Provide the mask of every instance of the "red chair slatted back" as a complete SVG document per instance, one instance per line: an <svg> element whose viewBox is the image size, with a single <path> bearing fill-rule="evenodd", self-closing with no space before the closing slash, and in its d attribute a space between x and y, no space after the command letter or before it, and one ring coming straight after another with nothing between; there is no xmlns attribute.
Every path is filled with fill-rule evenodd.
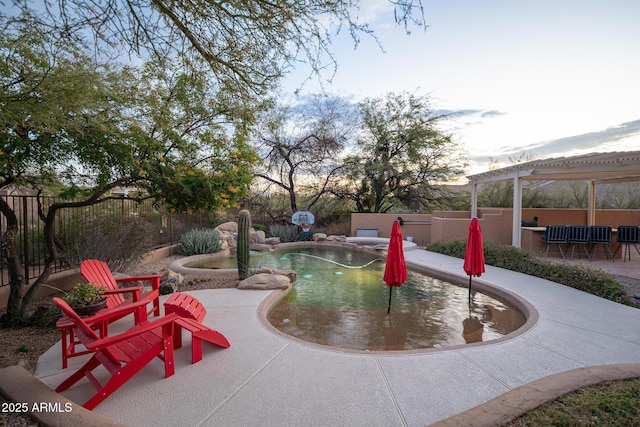
<svg viewBox="0 0 640 427"><path fill-rule="evenodd" d="M105 262L98 260L93 259L83 261L80 266L81 275L88 281L92 283L96 286L103 286L108 290L118 289L119 287L113 275L108 266ZM124 297L120 294L111 294L107 296L107 308L114 308L124 303Z"/></svg>

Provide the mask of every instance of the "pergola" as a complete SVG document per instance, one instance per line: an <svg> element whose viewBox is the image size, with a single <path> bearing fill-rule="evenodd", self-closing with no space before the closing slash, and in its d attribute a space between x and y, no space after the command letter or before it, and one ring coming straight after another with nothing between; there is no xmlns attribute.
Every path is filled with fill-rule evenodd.
<svg viewBox="0 0 640 427"><path fill-rule="evenodd" d="M523 181L551 181L564 180L585 181L589 183L587 225L595 225L596 184L640 181L640 151L626 152L593 153L585 155L539 160L532 161L468 176L471 186L471 214L472 218L477 216L477 196L478 184L513 179L513 219L512 246L521 247L521 237L520 228L522 216L522 195Z"/></svg>

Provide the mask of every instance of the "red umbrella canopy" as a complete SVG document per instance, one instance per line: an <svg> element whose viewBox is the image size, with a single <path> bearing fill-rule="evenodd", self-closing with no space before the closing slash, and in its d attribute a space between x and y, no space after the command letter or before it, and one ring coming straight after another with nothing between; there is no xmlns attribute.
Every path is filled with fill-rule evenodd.
<svg viewBox="0 0 640 427"><path fill-rule="evenodd" d="M400 223L398 221L394 221L391 233L388 249L385 269L383 278L388 286L399 286L407 280L407 272L403 249L402 234L400 227Z"/></svg>
<svg viewBox="0 0 640 427"><path fill-rule="evenodd" d="M477 218L473 218L469 227L468 241L465 253L463 268L467 275L480 277L485 270L484 252L483 248L482 231Z"/></svg>

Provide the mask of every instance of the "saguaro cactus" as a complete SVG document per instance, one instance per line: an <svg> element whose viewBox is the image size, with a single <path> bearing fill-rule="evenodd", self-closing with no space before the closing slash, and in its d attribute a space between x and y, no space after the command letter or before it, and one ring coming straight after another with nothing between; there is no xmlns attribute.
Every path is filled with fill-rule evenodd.
<svg viewBox="0 0 640 427"><path fill-rule="evenodd" d="M251 226L251 221L250 212L247 210L241 210L239 214L238 224L237 247L237 256L238 274L240 280L246 279L248 275L249 265L249 230Z"/></svg>

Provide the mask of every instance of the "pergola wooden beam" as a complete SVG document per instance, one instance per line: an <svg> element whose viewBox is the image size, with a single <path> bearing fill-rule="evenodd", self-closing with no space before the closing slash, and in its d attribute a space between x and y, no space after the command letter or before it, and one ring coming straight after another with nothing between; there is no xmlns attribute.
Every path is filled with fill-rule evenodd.
<svg viewBox="0 0 640 427"><path fill-rule="evenodd" d="M520 227L522 211L522 181L585 181L589 183L589 195L587 221L589 225L595 225L595 190L597 184L640 181L640 151L627 152L593 153L585 155L538 160L527 162L468 176L471 186L471 217L477 216L477 198L478 184L507 180L514 180L514 199L512 245L516 247L521 247Z"/></svg>

